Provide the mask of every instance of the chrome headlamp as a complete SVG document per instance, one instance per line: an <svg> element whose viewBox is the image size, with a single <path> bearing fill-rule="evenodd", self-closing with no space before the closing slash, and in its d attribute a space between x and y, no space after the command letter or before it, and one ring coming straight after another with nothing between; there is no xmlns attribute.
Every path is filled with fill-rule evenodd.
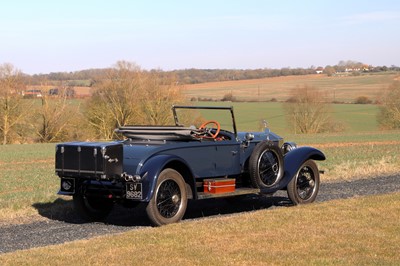
<svg viewBox="0 0 400 266"><path fill-rule="evenodd" d="M283 154L285 154L297 148L297 144L293 142L285 142L282 147Z"/></svg>

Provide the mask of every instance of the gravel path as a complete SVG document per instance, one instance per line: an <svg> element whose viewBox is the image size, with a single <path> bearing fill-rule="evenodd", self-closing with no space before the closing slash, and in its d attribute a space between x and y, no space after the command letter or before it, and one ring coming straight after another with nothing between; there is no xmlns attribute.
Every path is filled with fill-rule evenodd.
<svg viewBox="0 0 400 266"><path fill-rule="evenodd" d="M9 225L0 227L0 254L8 252L36 247L58 244L81 239L87 239L96 236L108 234L113 234L150 226L144 212L143 206L133 210L128 209L116 208L105 223L84 223L77 217L70 217L66 219L62 217L47 217L46 221L41 221L25 224ZM288 205L286 196L286 192L279 192L273 197L245 197L232 199L236 203L231 205L232 201L224 199L213 199L201 201L191 202L189 204L185 218L186 220L222 214L230 214L266 208L270 208ZM378 194L383 194L400 191L400 176L386 176L377 178L335 183L322 183L320 189L317 201L320 202L336 199L344 199L359 196Z"/></svg>

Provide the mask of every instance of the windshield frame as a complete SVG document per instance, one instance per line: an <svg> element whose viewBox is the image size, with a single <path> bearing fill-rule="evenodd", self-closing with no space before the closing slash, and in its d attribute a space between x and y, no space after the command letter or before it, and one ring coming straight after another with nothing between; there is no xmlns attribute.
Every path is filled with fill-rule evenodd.
<svg viewBox="0 0 400 266"><path fill-rule="evenodd" d="M213 110L223 110L230 111L232 120L232 125L234 132L233 132L236 138L237 136L237 130L234 113L233 108L233 106L225 107L220 107L200 106L187 106L173 105L172 108L175 124L177 126L181 126L180 122L179 124L179 119L176 110L179 109L194 109Z"/></svg>

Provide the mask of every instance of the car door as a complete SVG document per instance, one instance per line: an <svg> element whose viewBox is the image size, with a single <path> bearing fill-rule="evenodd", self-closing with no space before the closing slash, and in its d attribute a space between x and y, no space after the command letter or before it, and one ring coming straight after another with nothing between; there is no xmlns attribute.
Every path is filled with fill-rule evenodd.
<svg viewBox="0 0 400 266"><path fill-rule="evenodd" d="M231 140L227 141L216 142L215 146L215 150L213 156L214 156L215 170L215 176L227 176L239 174L241 169L240 164L240 147L239 143L235 140Z"/></svg>
<svg viewBox="0 0 400 266"><path fill-rule="evenodd" d="M167 151L168 154L173 154L183 159L188 165L196 177L208 177L232 175L240 173L239 153L240 145L234 140L228 140L224 141L207 141L188 143L177 148Z"/></svg>

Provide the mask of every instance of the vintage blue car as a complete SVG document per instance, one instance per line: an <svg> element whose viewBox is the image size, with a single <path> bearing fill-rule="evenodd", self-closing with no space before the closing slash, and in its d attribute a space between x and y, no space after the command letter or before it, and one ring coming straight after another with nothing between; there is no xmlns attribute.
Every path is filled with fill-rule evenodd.
<svg viewBox="0 0 400 266"><path fill-rule="evenodd" d="M115 203L133 207L141 203L146 205L146 213L153 225L157 226L180 221L185 214L188 200L198 200L219 197L229 197L248 194L272 194L279 190L287 190L288 196L294 205L314 202L319 189L320 173L314 160L325 160L325 155L320 151L311 147L297 147L295 143L287 142L266 128L263 132L237 132L233 107L172 106L172 110L175 122L175 126L127 126L121 127L115 130L124 136L124 140L109 142L74 142L57 144L55 170L61 181L59 194L73 196L74 209L86 220L101 220L108 216ZM223 112L228 114L231 126L223 130L216 114L214 120L207 121L198 126L184 126L180 117L184 112L200 112L210 110L217 114Z"/></svg>

